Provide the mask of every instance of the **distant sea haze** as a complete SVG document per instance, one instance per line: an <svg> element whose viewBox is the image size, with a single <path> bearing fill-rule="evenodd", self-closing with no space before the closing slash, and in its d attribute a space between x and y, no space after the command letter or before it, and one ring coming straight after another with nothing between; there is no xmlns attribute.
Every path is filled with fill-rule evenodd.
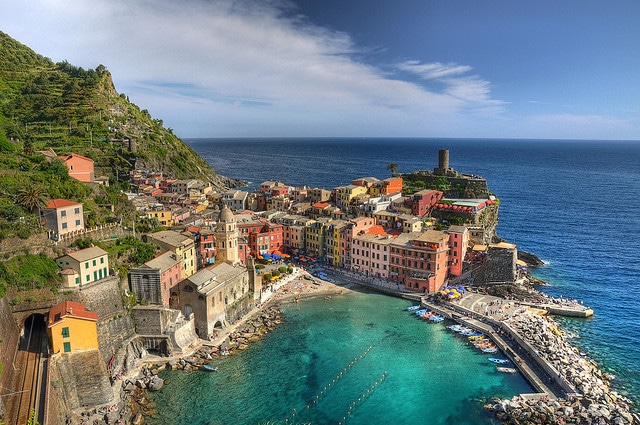
<svg viewBox="0 0 640 425"><path fill-rule="evenodd" d="M638 260L640 219L640 142L616 141L577 141L457 139L272 139L186 139L187 143L195 150L220 174L249 181L252 189L265 180L281 181L289 185L331 188L348 183L357 178L371 176L383 179L390 176L387 166L392 162L398 164L398 172L408 173L417 170L431 170L437 166L439 148L450 149L450 167L462 173L480 175L487 179L489 188L501 201L498 234L523 250L537 254L548 264L534 271L535 275L549 282L552 286L542 289L552 295L576 299L593 308L596 314L590 319L558 319L564 328L578 337L571 342L597 361L601 368L617 376L612 386L640 404L640 344L636 344L640 331L640 306L637 295L640 289L640 264Z"/></svg>

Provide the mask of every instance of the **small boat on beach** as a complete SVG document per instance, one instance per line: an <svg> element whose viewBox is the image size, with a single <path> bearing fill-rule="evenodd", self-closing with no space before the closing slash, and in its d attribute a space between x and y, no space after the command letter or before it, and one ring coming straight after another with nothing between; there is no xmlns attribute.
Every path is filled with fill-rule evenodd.
<svg viewBox="0 0 640 425"><path fill-rule="evenodd" d="M500 358L489 358L488 360L493 363L502 365L509 364L510 362L509 360Z"/></svg>
<svg viewBox="0 0 640 425"><path fill-rule="evenodd" d="M518 370L514 368L504 367L499 367L495 368L500 372L505 373L515 374L517 371Z"/></svg>
<svg viewBox="0 0 640 425"><path fill-rule="evenodd" d="M487 348L483 348L480 350L484 353L495 353L499 350L495 347L489 347Z"/></svg>
<svg viewBox="0 0 640 425"><path fill-rule="evenodd" d="M420 309L421 306L419 305L412 305L407 308L407 311L414 311Z"/></svg>
<svg viewBox="0 0 640 425"><path fill-rule="evenodd" d="M202 370L210 372L216 372L218 371L218 367L213 366L206 364L202 366Z"/></svg>

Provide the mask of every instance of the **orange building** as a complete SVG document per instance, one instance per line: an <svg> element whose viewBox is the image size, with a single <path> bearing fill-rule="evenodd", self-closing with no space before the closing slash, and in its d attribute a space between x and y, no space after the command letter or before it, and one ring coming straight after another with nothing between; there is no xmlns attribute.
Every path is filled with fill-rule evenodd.
<svg viewBox="0 0 640 425"><path fill-rule="evenodd" d="M393 177L383 180L382 183L381 194L384 195L392 194L402 192L403 181L402 177Z"/></svg>
<svg viewBox="0 0 640 425"><path fill-rule="evenodd" d="M61 352L66 353L98 349L97 324L98 315L94 312L86 311L84 305L81 303L69 301L65 301L49 309L47 320L47 330L53 353Z"/></svg>
<svg viewBox="0 0 640 425"><path fill-rule="evenodd" d="M71 177L82 182L94 182L95 177L94 174L94 162L92 159L76 154L71 154L69 155L58 157L63 161L67 167L70 178Z"/></svg>

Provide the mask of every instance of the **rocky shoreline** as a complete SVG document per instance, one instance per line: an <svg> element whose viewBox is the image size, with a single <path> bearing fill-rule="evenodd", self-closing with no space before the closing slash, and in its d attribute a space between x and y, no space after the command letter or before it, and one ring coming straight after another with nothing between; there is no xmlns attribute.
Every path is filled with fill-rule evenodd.
<svg viewBox="0 0 640 425"><path fill-rule="evenodd" d="M484 407L494 412L496 417L508 425L541 424L575 424L586 425L609 424L619 425L640 424L640 416L631 410L630 401L611 389L609 382L612 377L599 370L595 362L586 358L579 350L569 344L553 319L548 317L528 314L521 314L504 321L514 330L535 350L537 355L553 367L559 374L558 379L563 381L567 387L576 389L564 398L552 399L544 397L538 399L515 397L509 400L497 400Z"/></svg>

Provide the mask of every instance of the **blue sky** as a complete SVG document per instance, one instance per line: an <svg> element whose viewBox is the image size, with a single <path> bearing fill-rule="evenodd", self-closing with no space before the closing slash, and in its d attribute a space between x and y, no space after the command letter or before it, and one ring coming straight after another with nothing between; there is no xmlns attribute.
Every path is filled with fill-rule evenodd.
<svg viewBox="0 0 640 425"><path fill-rule="evenodd" d="M183 137L443 137L585 139L640 139L640 1L546 0L531 1L495 0L255 0L3 0L0 4L0 30L55 61L65 60L88 69L104 64L112 73L116 89Z"/></svg>

